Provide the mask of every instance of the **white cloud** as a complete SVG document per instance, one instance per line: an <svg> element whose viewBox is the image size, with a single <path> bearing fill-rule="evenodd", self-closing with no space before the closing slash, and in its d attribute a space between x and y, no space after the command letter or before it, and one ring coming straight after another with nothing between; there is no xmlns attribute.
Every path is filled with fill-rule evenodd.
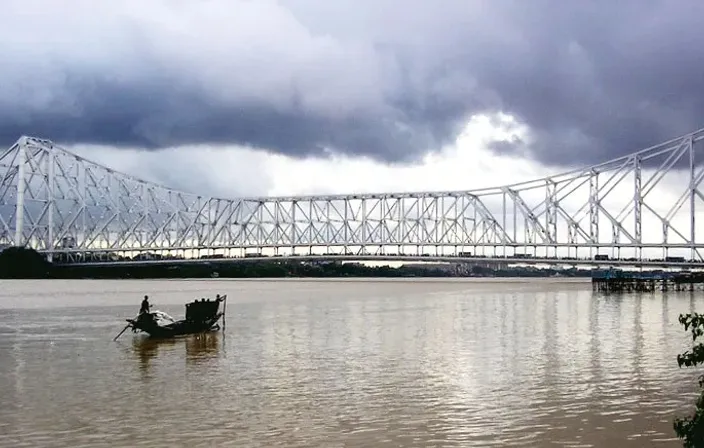
<svg viewBox="0 0 704 448"><path fill-rule="evenodd" d="M94 146L76 146L69 149L87 158L115 169L157 183L190 192L227 198L246 196L283 196L408 191L467 190L501 185L534 179L551 173L533 161L497 155L487 149L487 144L496 140L508 139L516 135L524 136L525 131L508 117L502 117L504 124L501 128L496 128L488 117L475 117L454 145L449 146L439 153L426 155L421 162L408 165L383 164L369 158L332 155L327 158L296 158L239 147L220 147L188 146L150 152Z"/></svg>

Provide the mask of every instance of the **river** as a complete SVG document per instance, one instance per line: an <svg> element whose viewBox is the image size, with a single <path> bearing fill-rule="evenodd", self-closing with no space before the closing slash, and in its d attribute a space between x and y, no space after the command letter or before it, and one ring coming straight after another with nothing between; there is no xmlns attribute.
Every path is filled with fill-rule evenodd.
<svg viewBox="0 0 704 448"><path fill-rule="evenodd" d="M694 409L697 371L677 367L676 356L692 342L677 321L678 314L704 309L704 295L698 292L612 296L598 295L584 279L242 280L214 280L34 281L0 281L0 447L302 447L581 446L608 447L681 446L673 434L672 420ZM151 341L127 331L116 343L111 340L137 312L142 295L149 294L154 307L180 318L186 301L217 293L228 294L226 331L165 342Z"/></svg>

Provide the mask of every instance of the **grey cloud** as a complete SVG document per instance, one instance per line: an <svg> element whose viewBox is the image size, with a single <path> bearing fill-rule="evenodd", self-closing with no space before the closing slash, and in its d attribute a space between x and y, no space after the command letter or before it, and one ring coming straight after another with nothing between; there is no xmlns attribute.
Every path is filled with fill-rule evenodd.
<svg viewBox="0 0 704 448"><path fill-rule="evenodd" d="M10 143L22 134L37 135L65 143L88 143L152 149L201 143L246 145L295 156L323 155L326 148L342 153L372 156L386 162L408 162L453 140L472 114L499 112L511 114L530 129L530 143L517 140L492 145L497 152L528 155L546 164L575 165L596 162L634 151L704 125L704 97L700 93L704 61L698 56L704 37L697 20L704 10L704 3L657 0L609 2L499 1L448 0L439 4L422 0L365 2L293 0L287 3L215 0L206 3L127 0L102 4L78 0L71 10L48 0L13 0L3 7L8 27L0 31L0 56L7 64L0 73L0 142Z"/></svg>

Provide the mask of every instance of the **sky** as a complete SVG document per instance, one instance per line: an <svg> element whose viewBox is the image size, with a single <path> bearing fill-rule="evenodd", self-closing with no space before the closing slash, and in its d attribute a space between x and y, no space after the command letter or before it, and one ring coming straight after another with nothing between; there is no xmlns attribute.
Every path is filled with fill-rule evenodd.
<svg viewBox="0 0 704 448"><path fill-rule="evenodd" d="M533 178L618 157L704 126L704 96L699 94L704 61L700 56L704 33L698 22L704 2L639 0L575 2L504 0L390 1L237 0L100 2L73 0L70 6L50 0L4 0L0 43L0 145L8 146L23 134L50 139L91 159L138 176L188 191L224 197L478 188Z"/></svg>

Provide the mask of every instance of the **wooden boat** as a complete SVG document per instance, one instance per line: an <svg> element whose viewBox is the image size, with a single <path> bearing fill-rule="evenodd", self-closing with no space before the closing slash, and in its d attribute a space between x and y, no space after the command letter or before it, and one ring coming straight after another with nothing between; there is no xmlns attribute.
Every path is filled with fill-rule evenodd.
<svg viewBox="0 0 704 448"><path fill-rule="evenodd" d="M113 340L117 340L127 329L132 328L133 332L144 332L155 338L170 338L178 336L220 330L219 322L222 318L223 329L225 325L226 296L218 296L213 300L207 299L196 300L187 304L185 318L177 321L167 314L157 310L151 312L139 314L136 318L126 320L128 324ZM224 310L220 311L221 302Z"/></svg>

